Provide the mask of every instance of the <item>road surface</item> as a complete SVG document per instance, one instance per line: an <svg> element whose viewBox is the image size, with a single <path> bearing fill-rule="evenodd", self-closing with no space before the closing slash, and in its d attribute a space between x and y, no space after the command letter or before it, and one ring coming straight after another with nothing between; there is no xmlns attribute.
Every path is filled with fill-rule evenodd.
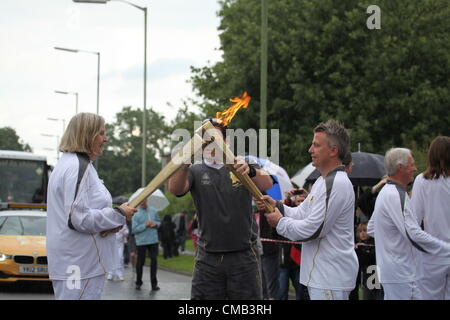
<svg viewBox="0 0 450 320"><path fill-rule="evenodd" d="M111 281L105 280L105 285L102 297L102 300L181 300L190 299L191 280L191 276L188 276L159 269L157 274L160 290L155 292L150 292L151 287L150 282L150 272L148 266L144 266L143 275L143 281L144 283L139 291L135 289L135 274L131 267L125 268L125 281ZM18 284L6 285L0 283L0 300L53 300L54 296L51 290L48 286L33 284Z"/></svg>

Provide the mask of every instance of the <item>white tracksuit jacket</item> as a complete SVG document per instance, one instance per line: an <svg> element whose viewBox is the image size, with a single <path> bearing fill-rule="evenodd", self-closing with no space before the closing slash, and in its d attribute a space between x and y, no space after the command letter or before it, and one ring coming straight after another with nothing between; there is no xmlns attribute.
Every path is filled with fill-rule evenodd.
<svg viewBox="0 0 450 320"><path fill-rule="evenodd" d="M354 205L355 201L353 187L347 175L343 170L344 166L340 166L329 173L325 178L319 177L314 184L310 193L300 206L292 208L283 205L285 217L281 218L277 226L277 232L281 235L295 241L303 241L302 250L302 261L300 271L300 283L313 288L346 291L354 290L358 269L358 262L354 247Z"/></svg>
<svg viewBox="0 0 450 320"><path fill-rule="evenodd" d="M424 178L423 174L419 174L416 178L413 186L411 199L413 211L420 225L423 221L424 231L437 238L450 244L450 177L442 177L430 180ZM423 253L422 257L424 263L429 264L450 265L450 257L442 257L431 255L427 253Z"/></svg>
<svg viewBox="0 0 450 320"><path fill-rule="evenodd" d="M376 259L379 273L378 274L380 283L405 283L414 282L420 279L421 258L419 251L425 252L434 255L450 257L450 244L444 242L431 236L422 230L418 224L417 219L411 208L411 201L405 189L394 182L389 181L382 189L377 198L373 215L368 225L368 234L375 238L376 252Z"/></svg>
<svg viewBox="0 0 450 320"><path fill-rule="evenodd" d="M92 278L106 273L114 268L114 262L117 254L114 243L116 238L115 234L110 234L105 237L100 237L99 232L107 230L126 224L125 217L112 208L112 199L110 194L98 177L97 173L91 162L89 162L79 185L77 195L74 200L77 183L80 161L76 153L64 153L51 174L48 187L47 206L47 233L46 244L50 279L65 280L80 276L80 279ZM69 228L69 213L72 226L75 230Z"/></svg>

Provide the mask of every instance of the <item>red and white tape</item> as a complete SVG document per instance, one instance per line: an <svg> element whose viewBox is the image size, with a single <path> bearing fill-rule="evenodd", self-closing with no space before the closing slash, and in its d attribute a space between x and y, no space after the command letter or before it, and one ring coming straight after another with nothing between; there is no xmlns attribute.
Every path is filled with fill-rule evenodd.
<svg viewBox="0 0 450 320"><path fill-rule="evenodd" d="M278 240L265 238L261 238L259 239L263 242L272 242L276 243L293 244L302 244L302 242L293 241L285 240Z"/></svg>

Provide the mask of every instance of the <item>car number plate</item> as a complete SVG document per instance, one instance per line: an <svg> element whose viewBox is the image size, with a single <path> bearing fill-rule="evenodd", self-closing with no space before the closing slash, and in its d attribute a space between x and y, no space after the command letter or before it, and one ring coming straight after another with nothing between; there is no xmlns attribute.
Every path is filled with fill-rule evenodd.
<svg viewBox="0 0 450 320"><path fill-rule="evenodd" d="M48 268L46 267L36 267L20 266L19 268L19 272L25 274L48 274Z"/></svg>

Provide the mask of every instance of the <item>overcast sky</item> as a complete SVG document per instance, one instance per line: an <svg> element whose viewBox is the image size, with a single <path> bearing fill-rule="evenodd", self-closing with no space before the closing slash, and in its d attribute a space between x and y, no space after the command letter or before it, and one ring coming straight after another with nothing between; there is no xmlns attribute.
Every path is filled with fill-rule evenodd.
<svg viewBox="0 0 450 320"><path fill-rule="evenodd" d="M119 1L112 1L106 4L92 4L74 3L70 0L0 0L0 127L8 126L14 128L21 139L32 147L35 153L47 155L49 163L54 164L56 160L56 137L46 137L41 134L62 135L62 121L51 121L46 118L65 119L66 125L75 112L75 95L55 94L54 90L79 92L78 112L96 112L97 86L97 55L85 53L73 53L55 50L54 46L100 52L100 113L108 122L112 122L115 114L124 106L143 107L144 12ZM183 99L194 96L190 84L186 83L190 76L190 66L205 66L221 59L220 45L217 28L220 22L216 14L220 7L216 0L129 0L137 5L148 8L147 45L147 106L163 114L169 119L173 118ZM167 102L172 104L173 108L167 107Z"/></svg>

